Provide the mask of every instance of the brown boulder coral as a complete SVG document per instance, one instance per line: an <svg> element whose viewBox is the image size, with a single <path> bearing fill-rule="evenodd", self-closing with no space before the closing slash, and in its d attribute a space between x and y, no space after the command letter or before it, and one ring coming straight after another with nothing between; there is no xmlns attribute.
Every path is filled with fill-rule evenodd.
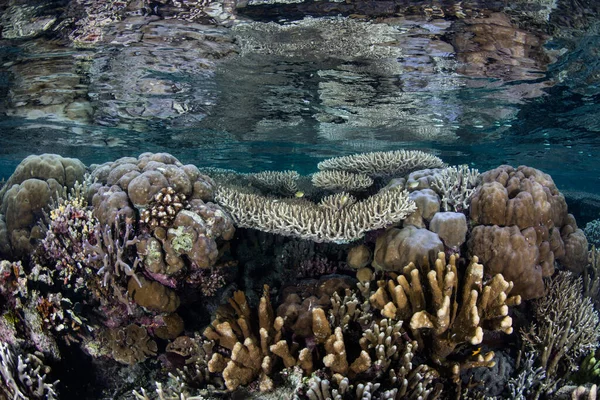
<svg viewBox="0 0 600 400"><path fill-rule="evenodd" d="M516 168L504 165L480 175L483 182L472 197L470 220L476 226L472 231L467 245L471 254L477 254L490 270L490 273L502 273L506 279L516 282L515 292L522 295L525 299L537 298L545 294L542 278L553 275L555 259L570 270L579 271L584 267L587 251L587 241L571 215L567 213L567 207L564 197L558 190L550 176L534 168L523 166Z"/></svg>
<svg viewBox="0 0 600 400"><path fill-rule="evenodd" d="M377 238L373 263L372 264L375 268L387 271L400 271L403 267L412 262L418 265L422 265L425 260L433 265L435 261L438 253L444 250L444 245L437 234L426 229L418 228L412 226L408 226L402 229L392 228Z"/></svg>
<svg viewBox="0 0 600 400"><path fill-rule="evenodd" d="M83 182L85 167L78 159L66 158L54 154L30 155L21 162L6 183L0 190L0 214L4 215L6 226L6 234L0 237L0 248L4 249L1 253L8 253L4 250L10 249L13 255L19 257L31 253L38 239L42 238L43 234L38 223L42 218L45 210L49 205L52 199L56 197L56 193L63 193L63 188L72 189L76 182Z"/></svg>
<svg viewBox="0 0 600 400"><path fill-rule="evenodd" d="M183 269L188 261L192 269L213 267L219 257L219 252L217 240L231 240L235 231L232 219L217 205L210 203L205 203L200 200L191 200L189 209L181 210L177 213L170 228L159 227L155 229L152 236L141 238L138 244L138 254L142 256L147 270L153 274L172 275Z"/></svg>

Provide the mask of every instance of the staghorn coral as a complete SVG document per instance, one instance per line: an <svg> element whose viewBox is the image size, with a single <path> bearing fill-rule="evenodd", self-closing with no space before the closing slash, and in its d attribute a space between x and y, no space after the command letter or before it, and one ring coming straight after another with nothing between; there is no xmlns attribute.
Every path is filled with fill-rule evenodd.
<svg viewBox="0 0 600 400"><path fill-rule="evenodd" d="M347 156L331 158L323 161L318 164L318 170L337 170L364 174L371 177L392 176L402 176L418 169L435 168L444 166L443 161L437 157L421 151L398 150L396 151L361 153Z"/></svg>
<svg viewBox="0 0 600 400"><path fill-rule="evenodd" d="M598 339L600 335L600 319L592 304L591 299L582 295L583 283L580 277L574 279L571 273L561 271L552 280L550 284L548 294L534 303L534 315L536 322L526 331L522 329L522 338L530 350L536 352L538 364L546 370L546 383L558 382L563 374L568 371L576 371L581 358L590 351L594 351L598 346Z"/></svg>
<svg viewBox="0 0 600 400"><path fill-rule="evenodd" d="M383 316L397 320L410 320L410 330L421 343L428 339L428 348L435 363L442 363L461 343L480 344L483 339L483 329L498 330L508 334L512 333L512 319L508 315L508 306L520 304L520 296L507 297L513 286L498 273L488 282L483 282L483 265L479 264L477 258L473 257L465 272L463 282L459 285L456 256L452 255L446 264L445 253L440 252L433 269L429 270L425 264L420 272L412 263L406 266L396 280L379 281L377 290L370 297L371 304L382 312ZM491 356L480 357L477 361L483 365L491 361ZM427 278L427 288L421 282L422 278Z"/></svg>
<svg viewBox="0 0 600 400"><path fill-rule="evenodd" d="M351 172L335 170L327 170L318 172L312 175L311 180L313 185L323 189L337 191L337 190L346 191L361 191L366 189L374 183L373 179L364 174L351 173Z"/></svg>
<svg viewBox="0 0 600 400"><path fill-rule="evenodd" d="M131 247L134 247L138 240L134 236L134 230L130 221L124 221L125 227L124 233L120 228L121 222L117 219L114 224L114 229L108 225L96 224L92 233L93 241L87 240L84 243L84 250L88 256L87 262L97 267L97 274L102 276L102 282L104 287L113 286L122 273L139 281L135 274L135 270L140 260L136 258L132 266L128 264L128 253Z"/></svg>
<svg viewBox="0 0 600 400"><path fill-rule="evenodd" d="M159 382L155 382L156 389L154 390L154 394L149 393L145 388L140 388L139 392L135 390L132 392L136 400L209 400L201 395L191 395L192 390L179 376L169 373L167 382L163 388L163 384Z"/></svg>
<svg viewBox="0 0 600 400"><path fill-rule="evenodd" d="M40 353L29 353L25 355L20 349L12 347L8 344L0 342L0 384L0 394L4 393L8 398L19 399L40 399L53 400L58 398L55 386L58 384L58 380L52 383L46 383L47 376L50 372L50 368L45 365Z"/></svg>
<svg viewBox="0 0 600 400"><path fill-rule="evenodd" d="M146 329L136 324L131 324L127 326L109 331L109 343L111 350L112 357L117 361L124 364L132 365L145 360L150 356L155 356L157 352L157 344L148 335Z"/></svg>
<svg viewBox="0 0 600 400"><path fill-rule="evenodd" d="M596 310L600 310L600 249L596 248L593 244L591 248L588 252L588 263L583 272L583 276L584 294L592 299Z"/></svg>
<svg viewBox="0 0 600 400"><path fill-rule="evenodd" d="M298 190L298 184L297 182L300 176L296 171L287 170L285 171L264 171L259 173L249 174L247 176L251 183L264 190L285 196L294 195Z"/></svg>
<svg viewBox="0 0 600 400"><path fill-rule="evenodd" d="M215 195L218 202L230 212L238 226L255 229L287 236L293 236L318 242L326 242L345 243L360 239L368 231L382 228L402 220L415 209L414 203L408 199L408 193L400 190L387 190L337 211L316 206L311 202L295 203L286 203L278 200L257 195L244 193L238 189L227 187L219 187Z"/></svg>
<svg viewBox="0 0 600 400"><path fill-rule="evenodd" d="M540 391L546 378L546 370L542 367L535 367L535 353L531 352L525 354L525 360L518 374L509 380L508 385L510 393L511 399L520 400L525 400L539 394Z"/></svg>
<svg viewBox="0 0 600 400"><path fill-rule="evenodd" d="M479 171L476 169L471 169L466 165L461 165L457 167L455 166L445 168L435 175L431 184L431 188L437 192L441 198L441 207L443 211L450 211L461 212L468 210L471 197L474 193L479 177Z"/></svg>

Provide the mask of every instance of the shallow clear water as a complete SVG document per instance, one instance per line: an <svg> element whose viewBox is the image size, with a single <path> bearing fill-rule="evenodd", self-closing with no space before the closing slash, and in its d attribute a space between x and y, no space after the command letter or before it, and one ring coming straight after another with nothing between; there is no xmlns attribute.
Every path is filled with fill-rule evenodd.
<svg viewBox="0 0 600 400"><path fill-rule="evenodd" d="M184 162L249 171L295 169L302 173L315 171L318 160L356 152L405 148L432 151L450 164L467 163L484 171L503 163L531 165L551 174L561 189L600 193L600 162L596 156L600 141L598 34L590 3L566 12L562 3L522 2L507 8L494 2L477 2L477 18L433 18L424 11L376 20L336 17L300 19L301 7L239 9L236 22L217 26L131 13L103 27L101 40L91 43L45 31L31 37L15 35L18 17L9 18L15 7L5 13L0 51L0 132L0 176L7 178L22 159L29 154L52 152L81 159L86 164L102 162L147 151L172 153ZM287 14L291 21L280 21Z"/></svg>

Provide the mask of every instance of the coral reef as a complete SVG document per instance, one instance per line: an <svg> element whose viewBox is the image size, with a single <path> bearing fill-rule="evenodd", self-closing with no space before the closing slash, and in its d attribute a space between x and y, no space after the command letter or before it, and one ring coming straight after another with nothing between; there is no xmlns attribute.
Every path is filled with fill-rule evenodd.
<svg viewBox="0 0 600 400"><path fill-rule="evenodd" d="M523 340L531 351L535 351L540 365L545 371L544 390L551 391L556 384L563 380L562 376L569 371L576 371L580 360L591 351L595 350L599 346L598 339L600 335L600 318L594 308L590 298L582 296L583 286L581 278L573 278L570 272L560 272L552 279L548 295L534 302L534 315L536 323L531 325L529 329L522 332Z"/></svg>
<svg viewBox="0 0 600 400"><path fill-rule="evenodd" d="M314 186L325 189L334 191L338 190L345 191L359 191L364 190L373 185L374 181L368 176L364 174L352 173L346 171L336 170L325 170L313 174L311 180Z"/></svg>
<svg viewBox="0 0 600 400"><path fill-rule="evenodd" d="M49 155L24 161L11 186L3 188L0 223L0 248L11 260L0 258L0 398L53 398L78 386L78 377L98 373L99 395L133 399L286 398L298 400L314 399L487 398L590 398L597 380L596 351L600 334L600 322L593 305L598 303L598 251L588 245L550 177L529 167L501 167L481 174L464 166L446 168L438 158L418 152L397 151L362 154L324 161L316 175L302 176L294 171L245 174L209 169L206 174L166 153L148 153L90 167L91 177L83 178L84 166ZM73 359L85 366L74 378L65 372ZM17 181L41 166L49 165L49 174ZM43 365L42 353L61 380L49 384L50 369ZM350 185L355 178L365 184ZM117 382L132 375L127 384Z"/></svg>
<svg viewBox="0 0 600 400"><path fill-rule="evenodd" d="M0 394L4 393L8 398L19 399L45 399L49 400L58 399L58 395L55 388L59 381L51 383L46 382L47 376L51 371L44 363L39 354L27 353L23 353L17 349L11 348L8 344L0 342L0 373L2 380L0 387Z"/></svg>

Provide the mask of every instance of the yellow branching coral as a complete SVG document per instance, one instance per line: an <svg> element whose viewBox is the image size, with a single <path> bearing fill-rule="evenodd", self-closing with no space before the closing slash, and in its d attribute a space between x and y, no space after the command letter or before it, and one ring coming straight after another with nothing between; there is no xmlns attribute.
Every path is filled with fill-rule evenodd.
<svg viewBox="0 0 600 400"><path fill-rule="evenodd" d="M221 312L217 319L203 332L205 337L216 342L221 346L231 350L231 354L229 358L215 352L208 363L208 368L211 373L221 372L228 391L233 391L241 385L246 385L258 378L260 391L269 391L273 389L273 383L270 377L276 356L281 358L286 366L293 366L298 365L310 373L312 369L312 357L305 352L300 352L297 358L292 355L292 351L285 340L280 336L284 320L280 317L274 318L274 314L269 297L269 287L265 285L258 309L258 319L250 308L243 291L235 292L233 298L229 301L232 313Z"/></svg>
<svg viewBox="0 0 600 400"><path fill-rule="evenodd" d="M238 226L253 229L320 242L346 243L360 239L369 231L379 229L398 222L405 218L416 209L414 202L408 198L408 192L397 189L393 189L382 191L377 194L338 210L318 206L308 201L300 202L285 202L280 199L270 198L254 194L246 193L236 188L223 186L218 188L215 197L218 203L227 209L231 214Z"/></svg>
<svg viewBox="0 0 600 400"><path fill-rule="evenodd" d="M465 272L461 288L459 284L456 262L456 256L452 255L446 265L445 253L440 252L433 270L420 272L412 263L405 267L402 274L395 280L382 281L378 282L379 287L370 297L371 304L380 310L383 316L396 320L409 320L412 333L421 341L425 330L432 338L431 348L433 360L441 362L461 343L480 344L483 338L483 328L502 331L508 334L512 333L512 320L508 313L508 306L521 303L520 296L508 296L513 286L512 282L505 281L501 274L495 275L489 282L483 283L483 265L479 264L477 257L473 257ZM422 276L426 275L425 290Z"/></svg>

